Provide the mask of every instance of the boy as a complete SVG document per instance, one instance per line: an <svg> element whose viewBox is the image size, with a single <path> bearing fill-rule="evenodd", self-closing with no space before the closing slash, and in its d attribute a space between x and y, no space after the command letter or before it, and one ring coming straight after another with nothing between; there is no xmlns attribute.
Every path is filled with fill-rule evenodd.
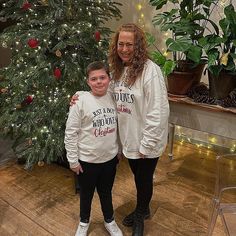
<svg viewBox="0 0 236 236"><path fill-rule="evenodd" d="M80 93L80 97L75 106L71 106L66 126L65 135L65 147L67 151L67 157L71 170L78 174L78 179L80 187L80 222L75 236L86 236L89 226L89 220L90 216L92 199L96 188L100 199L104 220L105 227L111 236L124 236L114 220L113 213L112 197L111 193L116 172L116 166L118 162L117 155L118 151L117 132L117 116L115 106L112 97L107 91L110 80L108 67L101 62L93 62L87 66L87 82L92 91Z"/></svg>

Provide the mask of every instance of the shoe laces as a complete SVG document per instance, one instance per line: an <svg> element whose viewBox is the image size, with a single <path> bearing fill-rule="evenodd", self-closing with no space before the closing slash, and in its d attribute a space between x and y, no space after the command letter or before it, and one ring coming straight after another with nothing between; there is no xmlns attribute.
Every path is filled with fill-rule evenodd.
<svg viewBox="0 0 236 236"><path fill-rule="evenodd" d="M81 225L80 223L79 229L79 233L82 235L87 235L88 225Z"/></svg>
<svg viewBox="0 0 236 236"><path fill-rule="evenodd" d="M87 226L84 226L80 225L81 233L85 233L87 230Z"/></svg>
<svg viewBox="0 0 236 236"><path fill-rule="evenodd" d="M110 231L113 233L115 233L119 232L119 229L116 223L114 222L111 223L107 225L110 225L108 226Z"/></svg>

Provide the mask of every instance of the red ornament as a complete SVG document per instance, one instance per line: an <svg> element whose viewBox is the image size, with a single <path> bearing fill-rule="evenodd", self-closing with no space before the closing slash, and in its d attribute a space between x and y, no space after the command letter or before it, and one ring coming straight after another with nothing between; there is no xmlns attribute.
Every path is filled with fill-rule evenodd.
<svg viewBox="0 0 236 236"><path fill-rule="evenodd" d="M101 38L100 32L98 31L97 30L94 34L94 37L97 42L99 42Z"/></svg>
<svg viewBox="0 0 236 236"><path fill-rule="evenodd" d="M30 48L37 48L39 44L39 41L36 39L32 39L34 38L28 40L28 44Z"/></svg>
<svg viewBox="0 0 236 236"><path fill-rule="evenodd" d="M25 99L25 103L29 105L30 104L33 102L33 96L32 95L28 95Z"/></svg>
<svg viewBox="0 0 236 236"><path fill-rule="evenodd" d="M61 70L58 68L57 67L54 71L54 75L58 80L61 76Z"/></svg>
<svg viewBox="0 0 236 236"><path fill-rule="evenodd" d="M29 2L25 2L22 6L23 11L24 10L29 10L27 9L31 8L31 4Z"/></svg>

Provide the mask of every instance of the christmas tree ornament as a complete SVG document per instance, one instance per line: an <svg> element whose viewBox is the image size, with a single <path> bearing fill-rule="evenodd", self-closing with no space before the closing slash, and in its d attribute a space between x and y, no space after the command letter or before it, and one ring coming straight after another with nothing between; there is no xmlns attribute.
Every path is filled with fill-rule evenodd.
<svg viewBox="0 0 236 236"><path fill-rule="evenodd" d="M32 38L28 40L28 46L31 48L37 48L39 44L39 41L36 39Z"/></svg>
<svg viewBox="0 0 236 236"><path fill-rule="evenodd" d="M25 2L22 6L23 11L24 10L29 10L27 9L31 8L31 4L29 2Z"/></svg>
<svg viewBox="0 0 236 236"><path fill-rule="evenodd" d="M7 93L8 91L8 89L6 88L1 88L0 91L0 93Z"/></svg>
<svg viewBox="0 0 236 236"><path fill-rule="evenodd" d="M17 109L21 109L22 107L22 105L20 104L18 104L14 107Z"/></svg>
<svg viewBox="0 0 236 236"><path fill-rule="evenodd" d="M61 57L62 55L61 51L58 49L57 49L55 53L57 57Z"/></svg>
<svg viewBox="0 0 236 236"><path fill-rule="evenodd" d="M59 68L55 68L54 73L54 75L58 80L61 76L61 70Z"/></svg>
<svg viewBox="0 0 236 236"><path fill-rule="evenodd" d="M38 161L38 166L40 167L44 166L45 162L44 164L44 161Z"/></svg>
<svg viewBox="0 0 236 236"><path fill-rule="evenodd" d="M90 0L85 1L79 0L0 0L0 19L12 20L12 24L0 33L0 47L11 49L11 62L0 71L0 103L1 123L10 129L4 129L4 133L12 135L13 140L24 140L24 149L21 142L16 143L17 155L24 156L25 164L25 169L31 169L33 165L46 166L48 162L52 162L65 155L62 147L64 143L64 136L65 118L68 113L68 107L64 100L76 90L83 90L87 89L86 76L86 65L91 61L99 60L103 61L107 58L108 42L112 32L110 28L105 26L104 22L121 15L116 1ZM50 124L50 128L44 128L43 124ZM12 126L16 131L13 135ZM50 144L50 153L47 149ZM44 154L48 155L46 160ZM100 46L100 42L105 45ZM96 22L93 21L96 16Z"/></svg>
<svg viewBox="0 0 236 236"><path fill-rule="evenodd" d="M97 42L99 42L101 38L100 32L98 31L97 30L94 34L94 37Z"/></svg>
<svg viewBox="0 0 236 236"><path fill-rule="evenodd" d="M33 96L32 95L28 95L25 99L24 102L28 105L32 103L33 101Z"/></svg>
<svg viewBox="0 0 236 236"><path fill-rule="evenodd" d="M48 6L48 0L41 0L40 3L45 6Z"/></svg>
<svg viewBox="0 0 236 236"><path fill-rule="evenodd" d="M28 145L31 146L32 144L32 139L30 137L28 140Z"/></svg>
<svg viewBox="0 0 236 236"><path fill-rule="evenodd" d="M7 48L8 46L6 42L3 42L2 45L3 48Z"/></svg>

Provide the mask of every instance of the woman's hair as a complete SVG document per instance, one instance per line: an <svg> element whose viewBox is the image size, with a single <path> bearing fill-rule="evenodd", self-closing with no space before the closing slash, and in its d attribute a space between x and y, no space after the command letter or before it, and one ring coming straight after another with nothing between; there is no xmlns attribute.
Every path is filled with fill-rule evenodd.
<svg viewBox="0 0 236 236"><path fill-rule="evenodd" d="M138 76L142 73L144 66L144 65L148 58L147 45L145 34L143 30L136 25L132 23L127 23L129 24L123 24L114 35L112 42L110 46L109 55L108 57L112 74L112 78L115 80L119 80L123 71L124 67L124 65L117 52L117 46L119 35L121 31L128 32L133 32L134 34L134 47L133 56L131 60L131 64L129 67L128 75L129 81L129 85L133 85L136 80Z"/></svg>
<svg viewBox="0 0 236 236"><path fill-rule="evenodd" d="M87 66L86 71L86 76L88 77L90 72L95 71L93 70L97 70L104 69L109 76L109 66L105 63L104 63L101 61L95 61L91 63Z"/></svg>

